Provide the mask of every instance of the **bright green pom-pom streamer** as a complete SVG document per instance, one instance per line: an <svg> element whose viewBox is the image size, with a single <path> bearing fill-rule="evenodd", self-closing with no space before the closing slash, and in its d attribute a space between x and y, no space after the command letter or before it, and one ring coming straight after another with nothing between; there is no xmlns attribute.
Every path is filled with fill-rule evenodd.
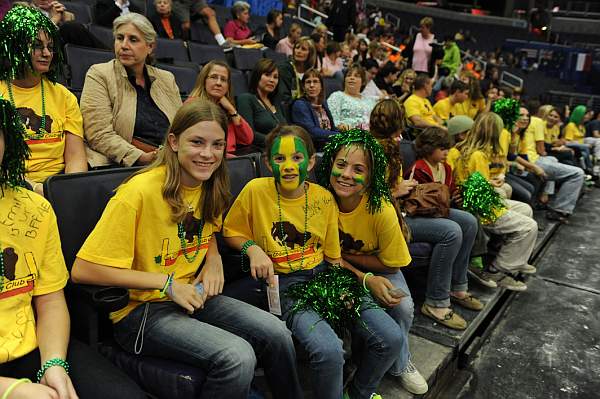
<svg viewBox="0 0 600 399"><path fill-rule="evenodd" d="M25 185L25 160L29 157L30 151L28 146L25 141L25 137L26 133L22 122L17 112L10 102L0 97L0 127L4 140L4 144L5 148L0 171L0 189L7 187L11 188Z"/></svg>
<svg viewBox="0 0 600 399"><path fill-rule="evenodd" d="M357 322L361 322L360 317L361 310L370 309L380 309L380 307L372 301L358 282L354 273L337 265L332 265L326 270L318 274L309 281L291 285L284 294L295 302L290 314L308 310L313 310L337 332L338 336L342 336L345 329L349 329Z"/></svg>
<svg viewBox="0 0 600 399"><path fill-rule="evenodd" d="M334 160L336 155L342 147L350 145L356 145L362 147L373 156L371 160L372 165L368 188L369 195L367 203L368 209L371 215L381 211L382 199L391 203L391 194L386 179L387 158L382 147L372 135L367 131L356 128L331 136L324 148L322 161L317 172L317 179L320 185L327 188L331 191L330 179L330 175Z"/></svg>
<svg viewBox="0 0 600 399"><path fill-rule="evenodd" d="M518 100L512 99L504 98L494 101L492 107L492 111L500 116L503 122L506 129L510 132L516 122L520 116L519 112L520 104Z"/></svg>
<svg viewBox="0 0 600 399"><path fill-rule="evenodd" d="M487 224L494 223L497 219L500 212L506 208L502 201L500 196L486 178L478 172L474 172L469 177L462 185L463 208L474 215L478 216L483 224Z"/></svg>
<svg viewBox="0 0 600 399"><path fill-rule="evenodd" d="M0 22L0 80L5 81L24 77L27 72L32 72L33 68L31 59L32 53L32 46L40 31L46 32L49 38L53 43L55 49L49 71L44 75L54 84L62 73L63 60L61 40L57 26L37 8L21 5L15 5Z"/></svg>

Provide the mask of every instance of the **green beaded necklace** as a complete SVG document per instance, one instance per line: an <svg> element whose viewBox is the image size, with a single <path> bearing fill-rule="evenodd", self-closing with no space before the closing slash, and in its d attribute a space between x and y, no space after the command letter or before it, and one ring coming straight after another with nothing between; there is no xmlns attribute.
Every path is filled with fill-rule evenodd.
<svg viewBox="0 0 600 399"><path fill-rule="evenodd" d="M4 287L4 275L5 271L4 264L4 251L3 249L0 245L0 292L2 292Z"/></svg>
<svg viewBox="0 0 600 399"><path fill-rule="evenodd" d="M187 251L187 245L185 239L185 231L184 226L182 221L177 224L178 232L178 236L180 240L180 244L182 252L188 263L194 262L200 252L202 232L205 223L203 218L202 220L201 218L198 230L198 244L192 256L188 256ZM190 211L194 209L190 207Z"/></svg>
<svg viewBox="0 0 600 399"><path fill-rule="evenodd" d="M295 269L291 266L287 246L284 242L283 248L284 246L288 266L292 272L295 271L302 270L303 266L305 252L307 239L307 231L308 209L308 196L306 186L304 186L305 207L304 214L304 227L303 240L300 265L298 269ZM279 215L279 232L281 237L284 237L283 227L282 212L280 201L281 196L279 191L276 186L277 198L277 203Z"/></svg>
<svg viewBox="0 0 600 399"><path fill-rule="evenodd" d="M43 77L40 82L41 89L42 107L42 111L40 128L38 130L35 134L29 137L29 139L35 140L43 138L46 132L46 115L45 96L45 92L44 88ZM12 84L9 80L8 87L9 98L12 105L16 108L12 87Z"/></svg>

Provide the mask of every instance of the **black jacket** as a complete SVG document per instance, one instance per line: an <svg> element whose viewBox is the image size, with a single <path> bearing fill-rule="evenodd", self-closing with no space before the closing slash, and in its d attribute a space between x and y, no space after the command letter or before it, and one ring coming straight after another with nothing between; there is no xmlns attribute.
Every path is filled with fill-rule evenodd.
<svg viewBox="0 0 600 399"><path fill-rule="evenodd" d="M155 13L149 17L152 24L159 37L164 38L169 38L162 24L160 15ZM173 33L174 39L182 39L182 27L181 29L182 22L175 15L171 14L169 18L170 23Z"/></svg>

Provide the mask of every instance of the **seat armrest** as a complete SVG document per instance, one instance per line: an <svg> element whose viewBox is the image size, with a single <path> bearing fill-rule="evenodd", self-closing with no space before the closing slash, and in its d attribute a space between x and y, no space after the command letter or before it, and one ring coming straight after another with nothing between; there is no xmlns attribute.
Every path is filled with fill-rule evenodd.
<svg viewBox="0 0 600 399"><path fill-rule="evenodd" d="M71 284L70 287L71 295L86 302L90 306L99 311L108 313L116 311L125 307L129 301L129 293L126 288L118 287L106 287L82 284Z"/></svg>

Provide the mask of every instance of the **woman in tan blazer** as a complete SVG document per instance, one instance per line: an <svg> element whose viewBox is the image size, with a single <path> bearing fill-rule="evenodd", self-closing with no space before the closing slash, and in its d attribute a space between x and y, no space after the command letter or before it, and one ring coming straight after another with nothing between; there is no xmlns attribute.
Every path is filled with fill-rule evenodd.
<svg viewBox="0 0 600 399"><path fill-rule="evenodd" d="M140 14L130 13L116 18L113 24L115 59L105 63L93 65L87 73L80 102L84 126L88 162L92 168L113 164L127 166L148 164L156 157L155 147L161 145L175 114L181 105L180 94L173 75L169 72L150 66L147 62L155 46L156 33L148 19Z"/></svg>

